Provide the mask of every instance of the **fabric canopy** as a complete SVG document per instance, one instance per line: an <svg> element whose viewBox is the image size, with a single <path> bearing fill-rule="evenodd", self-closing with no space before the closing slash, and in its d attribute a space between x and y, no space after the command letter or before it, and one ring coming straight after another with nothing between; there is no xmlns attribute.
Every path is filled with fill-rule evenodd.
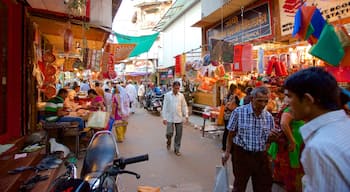
<svg viewBox="0 0 350 192"><path fill-rule="evenodd" d="M150 51L149 50L152 46L154 42L157 38L159 34L159 32L156 33L151 35L139 36L130 36L121 34L114 32L115 36L116 35L118 42L119 43L132 44L136 44L136 46L132 52L130 53L129 57L134 57L146 52Z"/></svg>

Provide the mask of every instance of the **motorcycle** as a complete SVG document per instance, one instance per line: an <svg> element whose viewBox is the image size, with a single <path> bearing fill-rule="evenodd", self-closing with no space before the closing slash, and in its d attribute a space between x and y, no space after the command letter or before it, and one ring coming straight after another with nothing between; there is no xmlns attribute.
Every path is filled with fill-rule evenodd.
<svg viewBox="0 0 350 192"><path fill-rule="evenodd" d="M70 191L79 192L91 191L96 192L108 191L109 192L119 192L120 190L119 175L124 174L129 174L134 175L139 180L140 175L131 171L125 170L126 165L140 162L148 160L148 154L128 158L118 157L120 155L115 138L112 132L108 131L100 131L94 134L87 148L84 160L80 178L77 177L77 167L72 163L66 163L66 172L57 178L53 183L49 191L56 192Z"/></svg>
<svg viewBox="0 0 350 192"><path fill-rule="evenodd" d="M146 110L160 113L162 109L163 102L164 96L163 94L159 95L154 94L153 91L148 91L145 96L144 105L144 107Z"/></svg>

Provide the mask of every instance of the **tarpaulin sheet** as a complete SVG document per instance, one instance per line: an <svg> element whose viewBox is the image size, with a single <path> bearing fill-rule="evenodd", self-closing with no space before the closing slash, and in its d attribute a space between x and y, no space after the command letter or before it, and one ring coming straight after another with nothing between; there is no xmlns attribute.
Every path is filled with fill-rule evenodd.
<svg viewBox="0 0 350 192"><path fill-rule="evenodd" d="M129 57L134 57L146 52L150 51L149 50L152 46L154 42L157 38L159 34L159 32L156 33L151 35L139 36L131 36L120 34L115 32L114 34L116 35L118 42L118 43L131 44L136 44L136 46L132 52L130 53Z"/></svg>

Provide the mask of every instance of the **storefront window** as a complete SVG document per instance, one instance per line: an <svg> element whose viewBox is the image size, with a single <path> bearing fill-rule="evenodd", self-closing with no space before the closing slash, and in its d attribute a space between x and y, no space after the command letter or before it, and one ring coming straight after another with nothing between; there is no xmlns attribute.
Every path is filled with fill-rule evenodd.
<svg viewBox="0 0 350 192"><path fill-rule="evenodd" d="M7 132L6 128L7 112L6 114L7 109L6 105L7 101L6 93L7 87L7 66L8 48L7 43L8 45L8 26L7 22L8 18L8 12L7 7L4 2L0 0L0 51L0 102L0 135L4 134Z"/></svg>

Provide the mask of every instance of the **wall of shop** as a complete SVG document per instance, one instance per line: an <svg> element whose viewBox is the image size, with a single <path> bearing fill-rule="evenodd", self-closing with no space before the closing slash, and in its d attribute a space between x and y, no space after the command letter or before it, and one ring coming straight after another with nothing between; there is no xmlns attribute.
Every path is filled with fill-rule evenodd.
<svg viewBox="0 0 350 192"><path fill-rule="evenodd" d="M191 27L195 22L201 19L201 6L200 2L198 2L179 17L162 32L162 36L163 38L161 47L160 51L159 60L159 67L164 68L175 65L175 61L174 57L177 55L200 47L202 43L202 33L200 28L195 27Z"/></svg>
<svg viewBox="0 0 350 192"><path fill-rule="evenodd" d="M17 3L11 0L0 0L0 6L2 10L1 17L6 21L1 23L5 25L0 34L0 44L2 57L0 60L0 73L1 77L0 98L0 117L0 143L4 143L10 140L20 137L23 124L22 119L22 114L24 106L22 90L23 88L23 54L22 50L23 42L23 7L21 3Z"/></svg>

